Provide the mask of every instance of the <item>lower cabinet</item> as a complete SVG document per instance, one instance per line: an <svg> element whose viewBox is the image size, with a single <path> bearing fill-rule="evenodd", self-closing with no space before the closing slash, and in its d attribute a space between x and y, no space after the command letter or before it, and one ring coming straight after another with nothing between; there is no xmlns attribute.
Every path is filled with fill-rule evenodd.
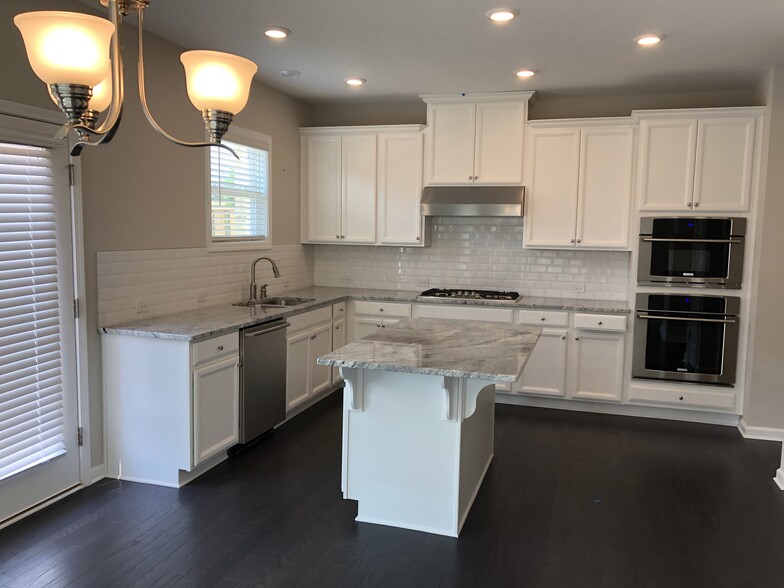
<svg viewBox="0 0 784 588"><path fill-rule="evenodd" d="M625 341L624 333L607 333L591 331L576 330L569 347L569 397L590 400L621 401L623 385L623 365Z"/></svg>
<svg viewBox="0 0 784 588"><path fill-rule="evenodd" d="M192 374L193 414L193 462L194 466L237 443L239 439L239 405L237 392L239 388L239 368L236 356L225 359L194 369Z"/></svg>
<svg viewBox="0 0 784 588"><path fill-rule="evenodd" d="M543 329L539 339L528 361L521 377L514 389L515 392L560 397L566 396L567 344L568 331L564 329Z"/></svg>
<svg viewBox="0 0 784 588"><path fill-rule="evenodd" d="M407 303L364 301L356 301L352 303L351 320L351 330L348 336L348 341L355 341L371 334L377 330L412 316L412 305Z"/></svg>

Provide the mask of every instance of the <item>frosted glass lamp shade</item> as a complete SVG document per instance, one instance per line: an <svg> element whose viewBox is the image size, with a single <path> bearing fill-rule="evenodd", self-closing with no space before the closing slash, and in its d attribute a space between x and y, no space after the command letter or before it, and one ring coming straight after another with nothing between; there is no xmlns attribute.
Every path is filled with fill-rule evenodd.
<svg viewBox="0 0 784 588"><path fill-rule="evenodd" d="M20 14L14 17L14 22L22 34L29 62L36 75L47 84L75 84L94 87L102 81L110 67L109 44L115 29L111 22L98 17L76 13L52 11L40 11Z"/></svg>
<svg viewBox="0 0 784 588"><path fill-rule="evenodd" d="M248 100L251 81L258 69L255 63L247 59L230 54L212 51L199 51L186 51L180 56L185 70L188 95L194 106L200 110L215 110L224 111L236 115L244 108Z"/></svg>
<svg viewBox="0 0 784 588"><path fill-rule="evenodd" d="M108 108L111 102L112 96L112 81L111 74L109 74L97 85L93 89L92 97L89 102L89 109L99 112L102 112Z"/></svg>

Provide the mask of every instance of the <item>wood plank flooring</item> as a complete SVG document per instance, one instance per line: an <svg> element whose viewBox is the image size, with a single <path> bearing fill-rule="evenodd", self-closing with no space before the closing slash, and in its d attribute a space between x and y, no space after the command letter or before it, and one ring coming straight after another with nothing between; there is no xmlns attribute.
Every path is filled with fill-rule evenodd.
<svg viewBox="0 0 784 588"><path fill-rule="evenodd" d="M418 587L617 587L621 588L768 587L784 586L784 496L771 479L779 463L781 444L745 440L732 428L500 405L496 407L496 455L459 540L355 522L356 503L340 498L340 395L334 394L250 449L235 456L179 491L106 479L0 532L0 587L116 587L179 586L226 587L320 587L391 586Z"/></svg>

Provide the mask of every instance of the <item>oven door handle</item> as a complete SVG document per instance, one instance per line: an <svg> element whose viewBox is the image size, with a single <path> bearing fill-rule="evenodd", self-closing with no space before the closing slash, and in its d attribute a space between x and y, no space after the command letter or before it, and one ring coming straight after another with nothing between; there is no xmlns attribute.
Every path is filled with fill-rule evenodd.
<svg viewBox="0 0 784 588"><path fill-rule="evenodd" d="M647 314L636 314L637 318L644 319L672 320L681 321L690 321L701 322L716 323L733 324L738 321L735 319L720 319L698 318L693 318L669 316L659 316Z"/></svg>
<svg viewBox="0 0 784 588"><path fill-rule="evenodd" d="M664 242L687 243L699 243L722 244L739 244L743 243L743 239L738 238L720 239L699 239L677 238L665 238L645 237L641 237L642 242Z"/></svg>

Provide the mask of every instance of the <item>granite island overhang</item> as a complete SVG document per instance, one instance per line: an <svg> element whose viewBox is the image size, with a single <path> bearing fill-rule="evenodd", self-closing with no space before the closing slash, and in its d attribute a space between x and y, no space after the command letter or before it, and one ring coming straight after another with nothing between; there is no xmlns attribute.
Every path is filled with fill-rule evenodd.
<svg viewBox="0 0 784 588"><path fill-rule="evenodd" d="M542 330L536 327L467 321L424 319L406 319L317 359L319 364L339 367L345 380L343 416L342 489L344 498L358 501L357 521L387 525L457 537L493 457L495 382L517 382Z"/></svg>

